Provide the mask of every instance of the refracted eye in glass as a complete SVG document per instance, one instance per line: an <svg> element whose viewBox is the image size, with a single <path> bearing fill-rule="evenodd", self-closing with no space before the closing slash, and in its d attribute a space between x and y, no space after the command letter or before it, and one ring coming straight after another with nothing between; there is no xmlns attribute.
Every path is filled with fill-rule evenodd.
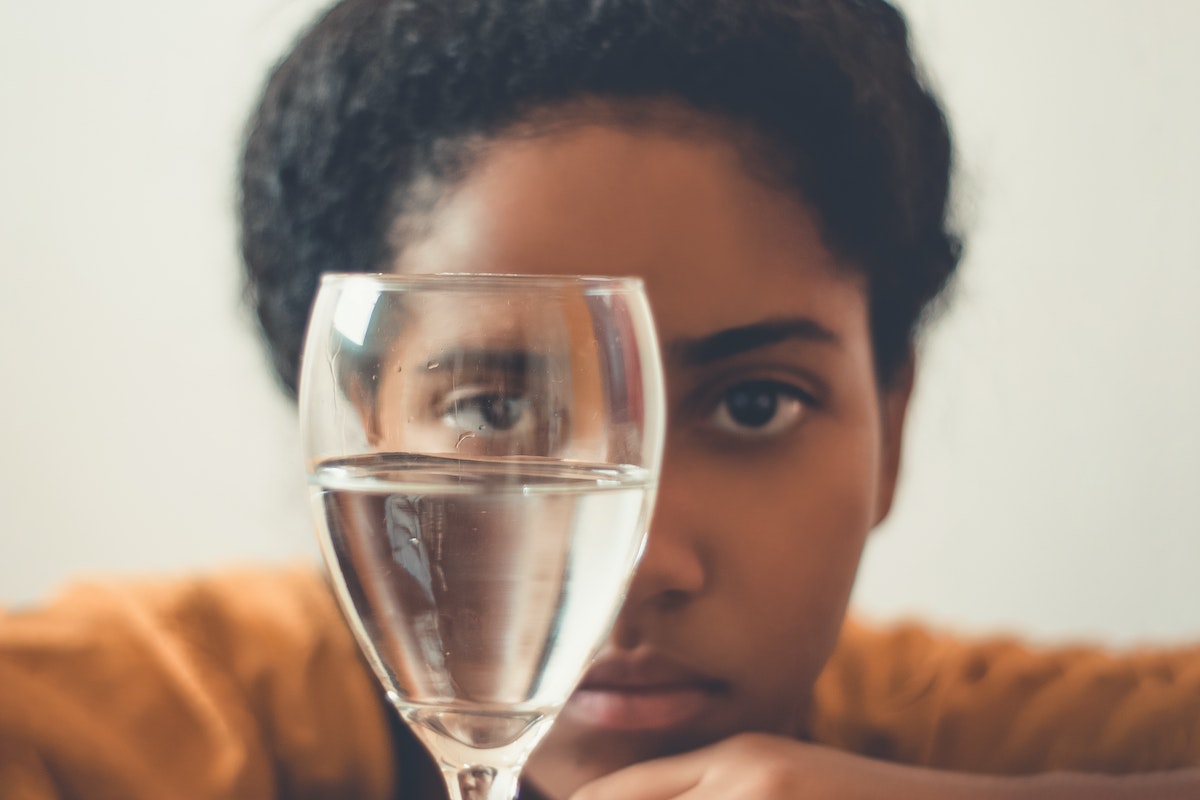
<svg viewBox="0 0 1200 800"><path fill-rule="evenodd" d="M491 431L504 432L514 429L523 419L529 411L529 401L526 397L493 392L484 392L472 394L461 394L452 398L442 414L442 419L445 424L460 430L483 432Z"/></svg>
<svg viewBox="0 0 1200 800"><path fill-rule="evenodd" d="M434 365L421 373L427 435L441 437L458 455L481 456L503 452L511 455L541 452L556 452L557 442L567 435L571 386L565 362L555 354L525 348L480 346L444 352L428 362Z"/></svg>
<svg viewBox="0 0 1200 800"><path fill-rule="evenodd" d="M459 432L469 432L474 435L504 434L529 427L531 411L529 391L541 379L539 369L545 371L549 366L545 358L538 354L520 350L480 348L463 348L443 355L433 361L437 366L430 375L437 380L435 392L438 396L434 409L442 425Z"/></svg>

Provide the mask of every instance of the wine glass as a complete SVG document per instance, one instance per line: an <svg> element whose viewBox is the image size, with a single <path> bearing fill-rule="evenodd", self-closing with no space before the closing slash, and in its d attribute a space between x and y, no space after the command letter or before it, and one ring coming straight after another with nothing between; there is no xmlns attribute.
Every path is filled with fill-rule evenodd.
<svg viewBox="0 0 1200 800"><path fill-rule="evenodd" d="M324 556L343 612L388 697L440 766L453 799L513 800L522 765L567 700L613 623L648 529L662 453L664 425L663 381L654 329L642 285L638 279L486 275L405 275L329 274L323 278L309 323L301 376L300 408L313 510Z"/></svg>

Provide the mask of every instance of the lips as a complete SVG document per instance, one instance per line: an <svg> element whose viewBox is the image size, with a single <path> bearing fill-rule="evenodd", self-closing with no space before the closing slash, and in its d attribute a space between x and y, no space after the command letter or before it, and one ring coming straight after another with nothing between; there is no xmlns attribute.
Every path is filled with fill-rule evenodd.
<svg viewBox="0 0 1200 800"><path fill-rule="evenodd" d="M686 724L704 713L718 697L728 691L727 684L685 667L665 656L651 653L637 656L610 656L597 661L586 675L564 710L565 717L578 724L601 729L635 731L669 730Z"/></svg>

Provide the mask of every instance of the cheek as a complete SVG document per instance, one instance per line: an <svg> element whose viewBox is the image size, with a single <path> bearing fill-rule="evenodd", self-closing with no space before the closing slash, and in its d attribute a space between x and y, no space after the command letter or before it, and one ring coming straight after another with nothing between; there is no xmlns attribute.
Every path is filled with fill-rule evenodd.
<svg viewBox="0 0 1200 800"><path fill-rule="evenodd" d="M840 624L870 524L871 495L867 481L838 481L828 475L778 490L760 502L757 519L747 518L742 537L745 546L724 560L735 565L725 577L735 592L745 598L753 614L780 631L799 629L822 638Z"/></svg>
<svg viewBox="0 0 1200 800"><path fill-rule="evenodd" d="M866 536L872 524L878 481L879 450L870 426L860 429L834 431L801 439L795 446L782 448L769 455L750 456L732 469L727 462L720 467L722 492L708 497L726 498L713 512L723 530L716 540L722 545L734 544L730 561L746 561L744 572L781 570L819 578L812 585L823 585L820 575L834 567L837 574L853 573Z"/></svg>
<svg viewBox="0 0 1200 800"><path fill-rule="evenodd" d="M837 639L862 550L873 519L877 452L870 435L841 437L822 448L814 440L802 448L726 471L725 496L732 500L711 517L712 550L710 556L715 584L737 614L736 624L756 640L752 645L762 678L794 684L798 677L815 678Z"/></svg>

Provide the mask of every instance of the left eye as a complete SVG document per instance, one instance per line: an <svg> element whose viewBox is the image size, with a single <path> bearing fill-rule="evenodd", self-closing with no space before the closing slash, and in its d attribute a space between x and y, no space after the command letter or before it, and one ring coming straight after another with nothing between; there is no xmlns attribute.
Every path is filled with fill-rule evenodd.
<svg viewBox="0 0 1200 800"><path fill-rule="evenodd" d="M454 398L443 413L443 419L446 423L462 430L479 431L489 430L508 431L516 427L527 414L529 403L524 397L499 394L477 394Z"/></svg>
<svg viewBox="0 0 1200 800"><path fill-rule="evenodd" d="M783 432L797 423L810 403L807 393L792 385L775 381L747 381L733 385L721 395L709 419L709 424L720 431L746 437L767 437Z"/></svg>

